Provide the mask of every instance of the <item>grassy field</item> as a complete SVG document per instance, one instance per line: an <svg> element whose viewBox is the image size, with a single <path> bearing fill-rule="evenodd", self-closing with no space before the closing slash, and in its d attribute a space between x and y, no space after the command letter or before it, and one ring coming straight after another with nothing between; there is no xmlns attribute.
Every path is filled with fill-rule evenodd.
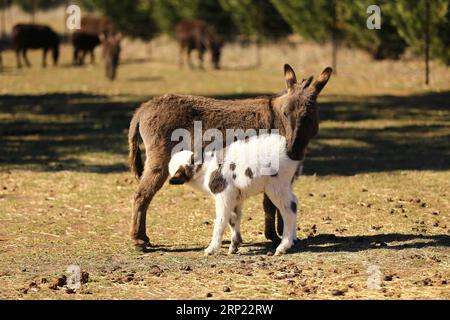
<svg viewBox="0 0 450 320"><path fill-rule="evenodd" d="M166 185L151 204L148 219L148 232L154 246L150 253L141 254L134 250L127 235L132 199L137 184L128 170L126 133L133 110L142 102L153 96L169 92L233 98L280 92L284 87L282 65L287 62L293 64L300 78L319 73L329 60L329 48L305 44L295 47L285 44L267 46L262 49L262 65L256 68L254 48L225 47L223 71L178 70L174 44L165 39L159 39L150 46L126 41L118 80L112 84L104 78L101 64L76 68L70 66L70 48L64 48L60 67L41 70L39 53L30 53L34 68L17 70L12 52L4 53L5 70L0 77L0 299L99 299L115 298L140 299L219 299L223 298L304 299L405 299L450 299L450 160L450 68L432 64L432 88L422 87L422 62L414 59L401 62L373 62L363 53L346 49L341 51L338 75L333 77L320 100L322 122L319 136L312 142L305 168L305 175L294 185L301 204L298 224L300 243L283 258L266 255L273 249L263 236L262 198L250 199L245 207L243 225L244 245L237 256L226 256L225 243L220 256L204 257L203 252L211 236L214 205L211 199L185 188ZM73 263L89 274L89 281L75 293L51 286ZM368 273L375 268L380 271L381 287L373 290L367 287Z"/></svg>

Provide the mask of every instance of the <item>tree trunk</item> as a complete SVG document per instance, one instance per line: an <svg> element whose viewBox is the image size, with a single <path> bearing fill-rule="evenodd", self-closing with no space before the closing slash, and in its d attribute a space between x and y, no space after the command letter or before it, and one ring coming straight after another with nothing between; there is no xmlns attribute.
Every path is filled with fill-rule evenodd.
<svg viewBox="0 0 450 320"><path fill-rule="evenodd" d="M339 31L340 26L339 23L339 0L334 0L333 3L333 17L332 38L332 65L334 73L335 74L337 74L338 53L340 36Z"/></svg>
<svg viewBox="0 0 450 320"><path fill-rule="evenodd" d="M259 67L260 67L262 63L261 50L261 39L258 34L256 41L256 66Z"/></svg>
<svg viewBox="0 0 450 320"><path fill-rule="evenodd" d="M425 2L425 21L424 28L425 26L424 38L425 44L424 42L425 52L425 84L428 86L430 82L430 38L431 10L430 6L431 6L430 0L424 0Z"/></svg>
<svg viewBox="0 0 450 320"><path fill-rule="evenodd" d="M7 4L7 0L3 0L2 2L3 6L1 13L1 36L2 38L6 36L6 16Z"/></svg>
<svg viewBox="0 0 450 320"><path fill-rule="evenodd" d="M37 0L32 0L32 10L31 15L32 23L34 24L36 21L36 16Z"/></svg>

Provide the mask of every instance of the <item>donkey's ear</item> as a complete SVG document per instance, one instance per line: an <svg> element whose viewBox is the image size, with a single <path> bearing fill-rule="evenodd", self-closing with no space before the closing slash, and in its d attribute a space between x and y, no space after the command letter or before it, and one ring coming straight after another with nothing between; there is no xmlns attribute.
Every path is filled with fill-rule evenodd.
<svg viewBox="0 0 450 320"><path fill-rule="evenodd" d="M284 72L286 84L288 91L292 89L297 82L297 79L294 71L290 65L286 64L284 66Z"/></svg>
<svg viewBox="0 0 450 320"><path fill-rule="evenodd" d="M329 80L333 71L334 70L330 67L328 67L324 69L324 70L318 78L313 84L312 86L317 94L319 94L325 86Z"/></svg>

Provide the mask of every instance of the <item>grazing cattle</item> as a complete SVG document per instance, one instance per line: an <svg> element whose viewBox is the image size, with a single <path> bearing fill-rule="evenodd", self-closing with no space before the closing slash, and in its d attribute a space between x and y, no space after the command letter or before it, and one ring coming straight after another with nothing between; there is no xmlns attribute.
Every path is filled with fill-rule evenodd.
<svg viewBox="0 0 450 320"><path fill-rule="evenodd" d="M12 34L13 44L16 54L18 68L22 67L21 56L21 53L26 64L29 68L31 65L27 57L27 49L43 49L43 55L42 66L46 68L46 58L48 50L52 50L53 61L55 66L57 64L59 56L59 49L60 39L57 33L53 31L50 27L44 25L30 24L18 24L14 26Z"/></svg>
<svg viewBox="0 0 450 320"><path fill-rule="evenodd" d="M149 239L146 233L146 213L149 205L155 195L163 185L169 174L168 166L173 148L180 142L172 140L172 135L176 129L184 129L194 138L194 121L201 121L202 130L219 129L225 137L227 129L253 130L266 129L276 129L291 142L295 134L295 143L290 151L289 155L292 159L300 161L304 158L308 141L318 132L318 121L316 101L319 94L327 82L331 74L331 68L325 69L319 78L311 84L312 78L298 83L294 72L291 67L286 65L285 72L287 87L286 93L278 96L236 100L223 100L201 97L168 94L151 100L143 104L135 113L131 121L129 131L129 160L132 171L139 180L139 186L134 198L130 232L132 238L137 248L145 250L149 243ZM276 207L265 194L264 207L266 214L266 225L265 233L266 237L276 243L281 242L275 231L274 219ZM146 160L143 164L139 147L139 137L142 137L146 152ZM299 121L311 122L309 126L302 126L296 131L289 130ZM301 116L304 112L311 116L305 118ZM207 145L204 140L203 147Z"/></svg>
<svg viewBox="0 0 450 320"><path fill-rule="evenodd" d="M73 54L73 65L80 65L84 64L84 60L87 53L89 53L91 58L91 63L94 64L95 62L95 55L94 51L97 46L101 44L101 41L99 35L81 30L77 30L72 35L72 43L74 51Z"/></svg>
<svg viewBox="0 0 450 320"><path fill-rule="evenodd" d="M184 59L183 56L186 51L188 63L191 68L193 67L191 60L191 53L193 50L197 50L200 64L200 68L203 68L204 53L209 50L211 54L211 61L215 69L219 69L220 65L221 51L223 46L223 42L216 34L211 26L208 26L204 21L190 20L185 19L178 23L176 27L176 39L179 44L180 49L179 58L179 64L182 68Z"/></svg>
<svg viewBox="0 0 450 320"><path fill-rule="evenodd" d="M121 34L116 34L114 35L106 35L101 38L103 46L103 53L105 64L106 77L111 80L115 80L117 74L117 70L120 62L121 42L122 38Z"/></svg>

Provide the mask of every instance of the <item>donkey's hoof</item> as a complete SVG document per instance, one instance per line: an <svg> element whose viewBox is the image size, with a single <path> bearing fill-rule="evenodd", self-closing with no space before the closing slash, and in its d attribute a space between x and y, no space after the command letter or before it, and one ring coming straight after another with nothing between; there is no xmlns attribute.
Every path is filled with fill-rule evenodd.
<svg viewBox="0 0 450 320"><path fill-rule="evenodd" d="M228 252L226 253L229 255L233 255L238 253L238 248L229 248Z"/></svg>
<svg viewBox="0 0 450 320"><path fill-rule="evenodd" d="M145 241L146 240L141 240L135 239L134 242L135 249L140 252L146 252L149 246L151 245L149 240Z"/></svg>
<svg viewBox="0 0 450 320"><path fill-rule="evenodd" d="M266 234L266 239L270 240L272 243L273 247L277 247L281 242L281 238L280 238L275 234Z"/></svg>

